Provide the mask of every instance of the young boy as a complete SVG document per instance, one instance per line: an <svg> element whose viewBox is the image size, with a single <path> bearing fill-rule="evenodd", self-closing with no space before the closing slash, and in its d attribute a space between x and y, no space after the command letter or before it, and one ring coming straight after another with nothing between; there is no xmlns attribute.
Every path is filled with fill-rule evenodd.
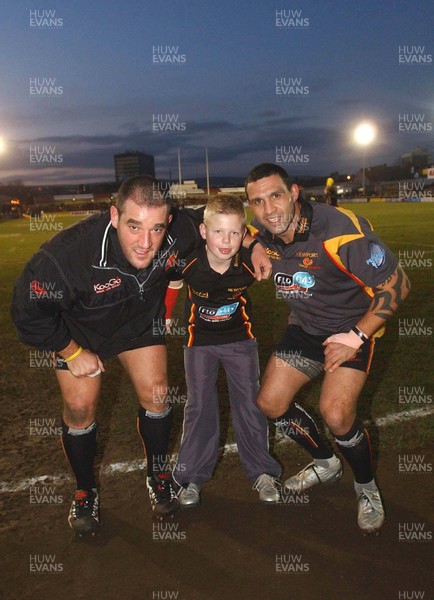
<svg viewBox="0 0 434 600"><path fill-rule="evenodd" d="M240 460L248 478L259 493L262 502L278 502L280 498L276 478L280 477L281 467L268 453L268 425L266 417L259 411L256 402L259 385L259 366L257 343L252 332L251 305L246 289L254 282L253 269L250 258L252 245L248 251L241 246L246 230L246 215L242 200L226 196L210 199L205 209L204 221L200 226L200 233L207 244L189 255L180 274L189 285L185 308L185 322L187 329L184 354L188 399L185 408L182 440L177 463L174 469L174 480L181 486L177 497L182 507L199 506L201 485L211 478L217 461L220 431L217 380L219 364L223 365L226 373L233 421Z"/></svg>

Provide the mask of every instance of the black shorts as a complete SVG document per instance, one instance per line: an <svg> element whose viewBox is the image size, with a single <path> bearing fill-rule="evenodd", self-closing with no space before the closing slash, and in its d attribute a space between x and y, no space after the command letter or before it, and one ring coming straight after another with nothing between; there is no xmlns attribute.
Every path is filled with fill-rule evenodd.
<svg viewBox="0 0 434 600"><path fill-rule="evenodd" d="M147 335L143 335L133 340L128 344L124 344L120 350L113 355L117 356L123 352L156 345L165 345L166 341L165 337L161 335L155 335L149 334ZM53 352L54 368L57 370L69 370L67 362L61 357L57 354ZM112 356L105 356L104 357L100 357L103 361Z"/></svg>
<svg viewBox="0 0 434 600"><path fill-rule="evenodd" d="M303 331L302 328L296 325L288 325L283 336L277 345L275 353L276 357L286 362L292 366L305 373L312 378L319 374L323 370L324 360L324 349L323 342L330 336L317 336L311 335ZM370 366L372 361L375 343L375 339L373 338L361 344L363 345L358 349L355 357L343 363L340 366L354 369L369 373Z"/></svg>

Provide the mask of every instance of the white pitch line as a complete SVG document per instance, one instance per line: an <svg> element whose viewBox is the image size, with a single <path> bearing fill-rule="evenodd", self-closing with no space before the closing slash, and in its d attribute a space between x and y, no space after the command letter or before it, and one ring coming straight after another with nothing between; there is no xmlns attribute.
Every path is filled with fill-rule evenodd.
<svg viewBox="0 0 434 600"><path fill-rule="evenodd" d="M31 487L39 484L57 486L73 480L72 476L67 473L61 473L57 475L45 475L32 477L20 480L19 482L0 482L0 493L15 493L25 491ZM364 424L374 424L379 427L385 426L399 422L428 416L434 413L434 406L429 406L410 410L406 410L396 413L391 414L372 420L365 420ZM146 469L146 460L142 459L137 460L118 462L106 465L101 468L101 473L108 476L115 475L119 473L125 474ZM225 445L223 449L225 453L232 453L237 451L237 445L234 443ZM277 433L276 437L278 445L284 443L293 442L280 433ZM172 455L171 459L175 462L177 455Z"/></svg>

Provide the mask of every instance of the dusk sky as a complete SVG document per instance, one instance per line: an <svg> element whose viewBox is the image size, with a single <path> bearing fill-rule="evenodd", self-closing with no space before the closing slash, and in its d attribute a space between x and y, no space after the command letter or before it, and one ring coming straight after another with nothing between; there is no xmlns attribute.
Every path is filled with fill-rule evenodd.
<svg viewBox="0 0 434 600"><path fill-rule="evenodd" d="M140 0L3 1L0 14L0 147L0 184L19 179L28 184L79 183L114 180L113 154L134 149L155 155L157 177L177 176L177 148L181 149L184 178L204 177L204 151L207 145L212 176L244 176L258 161L277 162L277 154L292 175L326 175L332 171L355 172L362 165L362 149L353 141L354 126L367 119L377 124L377 136L366 151L366 165L397 164L399 155L420 146L434 152L434 34L434 12L431 0L405 1L299 0L287 1L220 0L156 1ZM418 123L415 127L401 127L405 123Z"/></svg>

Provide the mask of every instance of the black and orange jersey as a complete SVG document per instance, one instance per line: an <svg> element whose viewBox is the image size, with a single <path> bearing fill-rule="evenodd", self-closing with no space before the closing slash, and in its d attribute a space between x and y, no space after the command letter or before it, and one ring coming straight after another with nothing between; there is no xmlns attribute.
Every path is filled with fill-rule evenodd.
<svg viewBox="0 0 434 600"><path fill-rule="evenodd" d="M339 332L345 332L352 328L367 311L374 294L374 287L384 282L394 272L398 265L397 258L377 236L368 220L344 209L300 200L301 211L293 241L287 245L278 237L273 235L253 221L250 228L264 247L272 263L274 281L278 296L286 301L291 309L289 323L300 326L306 332L313 335L328 335Z"/></svg>
<svg viewBox="0 0 434 600"><path fill-rule="evenodd" d="M248 287L254 282L253 268L250 257L251 253L243 248L231 259L229 268L225 273L221 274L212 269L207 258L206 247L202 246L190 254L180 275L188 285L188 291L185 306L185 324L187 331L185 342L186 347L209 345L217 345L253 339L251 316L251 302L247 292Z"/></svg>

